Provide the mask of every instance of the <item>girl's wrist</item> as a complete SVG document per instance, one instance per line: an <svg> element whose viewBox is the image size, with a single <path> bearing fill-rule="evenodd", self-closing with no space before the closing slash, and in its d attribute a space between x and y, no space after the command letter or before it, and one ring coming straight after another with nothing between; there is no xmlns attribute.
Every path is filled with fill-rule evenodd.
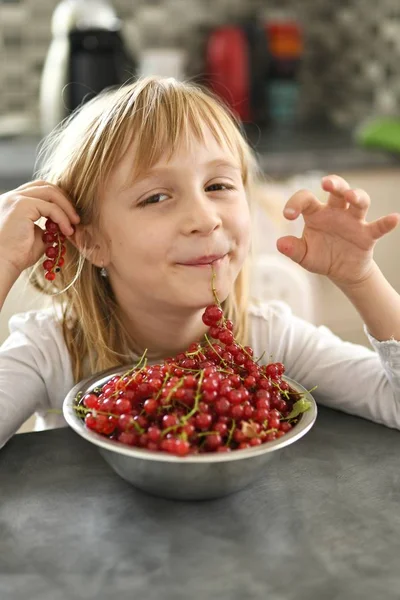
<svg viewBox="0 0 400 600"><path fill-rule="evenodd" d="M16 281L21 274L21 273L17 267L11 262L4 258L0 256L0 274L3 274L9 278L14 279L14 283Z"/></svg>
<svg viewBox="0 0 400 600"><path fill-rule="evenodd" d="M400 296L396 291L389 283L375 262L373 267L366 277L352 284L341 285L340 289L346 296L356 309L369 332L376 340L381 341L393 340L400 341Z"/></svg>
<svg viewBox="0 0 400 600"><path fill-rule="evenodd" d="M0 257L0 311L11 289L21 274L15 266Z"/></svg>
<svg viewBox="0 0 400 600"><path fill-rule="evenodd" d="M328 277L332 283L338 287L341 291L347 295L353 293L357 293L361 290L365 289L371 286L381 272L378 266L374 260L372 262L368 269L361 275L356 278L352 279L347 279L346 281L340 280L333 278Z"/></svg>

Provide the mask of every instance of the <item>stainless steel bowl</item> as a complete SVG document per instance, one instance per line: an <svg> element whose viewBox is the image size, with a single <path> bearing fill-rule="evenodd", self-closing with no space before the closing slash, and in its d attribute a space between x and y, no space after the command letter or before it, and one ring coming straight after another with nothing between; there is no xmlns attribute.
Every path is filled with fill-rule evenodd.
<svg viewBox="0 0 400 600"><path fill-rule="evenodd" d="M317 408L314 398L301 385L287 377L283 377L292 388L301 393L311 402L311 408L302 415L298 423L284 437L250 449L234 451L230 453L210 453L199 455L189 455L183 458L160 452L155 452L123 445L115 441L110 440L86 428L73 409L74 400L79 392L85 394L102 385L111 377L126 372L126 368L111 369L84 380L75 386L66 397L63 404L63 413L67 422L80 436L98 447L100 453L117 474L127 481L146 492L161 497L185 500L199 500L221 497L240 490L260 478L266 471L266 465L274 456L276 452L300 439L310 430L316 420Z"/></svg>

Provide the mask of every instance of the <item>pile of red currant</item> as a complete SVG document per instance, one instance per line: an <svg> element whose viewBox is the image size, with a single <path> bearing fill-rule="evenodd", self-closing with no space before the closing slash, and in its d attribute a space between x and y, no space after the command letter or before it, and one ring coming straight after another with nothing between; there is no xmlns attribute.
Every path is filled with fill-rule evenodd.
<svg viewBox="0 0 400 600"><path fill-rule="evenodd" d="M291 430L310 403L281 379L285 369L282 363L273 363L262 366L253 358L253 351L249 346L242 347L234 339L232 322L225 319L221 308L217 305L210 305L205 310L202 321L210 328L203 344L194 343L185 352L154 366L147 366L144 356L138 364L123 375L111 377L102 387L84 395L78 394L75 400L75 411L90 429L116 442L149 450L166 452L181 456L210 452L227 452L254 447L279 438Z"/></svg>
<svg viewBox="0 0 400 600"><path fill-rule="evenodd" d="M45 272L45 278L50 281L54 280L57 272L59 272L65 261L64 256L66 249L64 245L65 237L61 232L58 225L50 219L47 219L45 230L42 235L42 240L47 246L45 251L46 259L43 264Z"/></svg>

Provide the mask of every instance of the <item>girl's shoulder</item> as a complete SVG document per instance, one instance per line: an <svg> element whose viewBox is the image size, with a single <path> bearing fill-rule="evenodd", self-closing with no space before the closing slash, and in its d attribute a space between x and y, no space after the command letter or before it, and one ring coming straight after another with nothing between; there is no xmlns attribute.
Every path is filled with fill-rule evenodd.
<svg viewBox="0 0 400 600"><path fill-rule="evenodd" d="M63 334L62 327L63 317L61 307L51 307L47 308L32 310L14 314L9 320L8 325L10 337L3 343L5 345L17 336L24 336L38 345L47 341L48 342L52 339L59 344L63 344Z"/></svg>
<svg viewBox="0 0 400 600"><path fill-rule="evenodd" d="M53 307L27 311L15 314L8 320L9 335L0 348L0 378L3 385L12 390L19 380L23 382L23 389L27 389L31 413L52 407L61 408L63 400L74 384L71 360L64 338L62 310ZM53 415L49 416L44 411L35 425L35 429L45 429L51 426L58 426L65 423L61 417ZM5 392L1 388L0 396L5 397Z"/></svg>
<svg viewBox="0 0 400 600"><path fill-rule="evenodd" d="M10 330L21 327L38 327L38 328L51 326L61 322L62 318L62 314L61 307L49 307L47 308L35 309L13 314L9 320L9 324Z"/></svg>

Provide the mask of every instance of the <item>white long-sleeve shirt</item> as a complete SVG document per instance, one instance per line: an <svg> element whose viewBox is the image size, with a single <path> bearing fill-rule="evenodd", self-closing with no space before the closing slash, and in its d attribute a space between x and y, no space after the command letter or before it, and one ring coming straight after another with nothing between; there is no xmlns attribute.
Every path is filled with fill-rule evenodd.
<svg viewBox="0 0 400 600"><path fill-rule="evenodd" d="M262 363L281 361L285 366L287 375L308 389L318 386L313 395L318 403L363 417L390 427L400 429L400 342L392 340L378 342L363 327L373 349L341 340L325 327L317 327L293 315L289 307L280 301L250 307L250 343L257 357L265 353ZM74 384L70 357L63 336L61 326L52 308L40 311L31 311L15 315L9 321L10 336L0 348L0 448L16 432L25 420L35 413L37 417L36 430L67 426L62 415L45 413L50 408L61 409L65 397ZM137 358L132 354L132 364Z"/></svg>

